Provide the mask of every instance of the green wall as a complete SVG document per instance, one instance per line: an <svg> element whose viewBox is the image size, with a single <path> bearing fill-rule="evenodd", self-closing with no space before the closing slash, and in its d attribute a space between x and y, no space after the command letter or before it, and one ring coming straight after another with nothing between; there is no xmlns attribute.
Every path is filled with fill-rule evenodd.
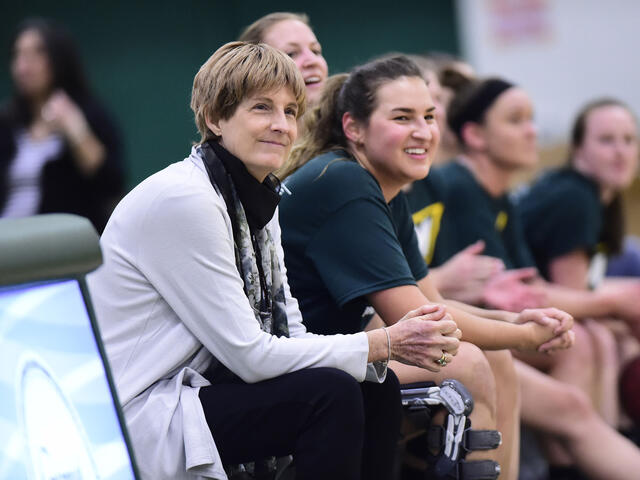
<svg viewBox="0 0 640 480"><path fill-rule="evenodd" d="M5 98L10 94L9 59L9 38L18 22L28 16L51 17L65 24L77 40L92 84L98 94L119 122L126 145L128 181L130 187L161 168L186 156L192 142L198 138L188 104L193 77L200 66L217 47L236 38L243 27L262 15L274 11L302 11L309 14L316 34L321 42L332 74L343 71L374 56L390 51L414 53L441 51L456 53L458 49L453 0L389 2L373 0L360 4L334 0L306 4L298 2L232 1L226 2L198 0L179 2L144 2L26 1L10 3L2 0L0 8L0 42L3 54L0 72L0 97Z"/></svg>

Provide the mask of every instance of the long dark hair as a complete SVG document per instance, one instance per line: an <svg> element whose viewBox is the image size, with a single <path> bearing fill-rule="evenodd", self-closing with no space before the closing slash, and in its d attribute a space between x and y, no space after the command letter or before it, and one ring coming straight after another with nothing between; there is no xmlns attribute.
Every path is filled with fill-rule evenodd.
<svg viewBox="0 0 640 480"><path fill-rule="evenodd" d="M277 175L283 180L317 155L331 150L348 148L348 143L342 128L342 117L348 111L356 120L366 125L377 105L377 91L382 85L404 76L423 78L420 69L414 62L402 55L378 59L357 67L348 74L333 75L328 79L319 102L305 117L305 133L292 151L289 161Z"/></svg>
<svg viewBox="0 0 640 480"><path fill-rule="evenodd" d="M48 58L52 76L52 90L61 89L77 103L82 103L90 97L90 92L76 45L68 31L60 25L51 20L42 18L31 18L25 20L18 25L13 34L10 45L11 50L10 54L13 58L15 44L19 36L26 31L33 30L40 35ZM10 117L17 123L27 125L32 121L32 113L29 99L14 88L13 96L9 101L7 109Z"/></svg>
<svg viewBox="0 0 640 480"><path fill-rule="evenodd" d="M619 191L608 204L604 205L603 220L603 225L601 233L600 240L606 246L608 254L616 254L622 251L626 225L624 214L622 194ZM613 106L623 108L632 114L630 108L623 102L617 99L608 97L604 97L593 100L582 107L576 116L571 130L570 143L570 155L568 161L569 167L574 168L574 151L583 144L586 133L586 127L589 116L594 110L605 107Z"/></svg>

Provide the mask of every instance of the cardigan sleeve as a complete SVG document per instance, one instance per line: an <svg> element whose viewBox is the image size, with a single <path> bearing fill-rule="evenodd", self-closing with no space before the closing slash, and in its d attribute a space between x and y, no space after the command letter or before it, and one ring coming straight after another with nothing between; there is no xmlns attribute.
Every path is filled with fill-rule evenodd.
<svg viewBox="0 0 640 480"><path fill-rule="evenodd" d="M353 335L311 336L305 334L297 304L292 298L286 284L288 311L294 334L294 338L276 337L261 330L243 290L242 281L237 271L229 220L221 200L214 194L192 192L186 185L181 188L173 188L171 195L158 195L141 219L139 232L144 233L137 243L139 247L136 256L137 265L188 329L220 362L247 382L256 382L305 368L322 366L340 368L360 381L365 379L367 367L368 341L364 332Z"/></svg>

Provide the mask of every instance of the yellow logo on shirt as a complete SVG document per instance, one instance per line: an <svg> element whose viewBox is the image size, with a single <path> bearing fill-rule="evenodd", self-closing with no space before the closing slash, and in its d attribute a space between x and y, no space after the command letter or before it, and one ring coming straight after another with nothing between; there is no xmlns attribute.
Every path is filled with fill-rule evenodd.
<svg viewBox="0 0 640 480"><path fill-rule="evenodd" d="M433 257L436 241L439 231L442 217L444 210L444 205L441 201L429 205L413 214L412 217L415 227L419 248L427 264L430 264Z"/></svg>
<svg viewBox="0 0 640 480"><path fill-rule="evenodd" d="M495 222L495 228L500 232L502 232L506 226L508 222L508 214L504 211L500 211L497 216Z"/></svg>

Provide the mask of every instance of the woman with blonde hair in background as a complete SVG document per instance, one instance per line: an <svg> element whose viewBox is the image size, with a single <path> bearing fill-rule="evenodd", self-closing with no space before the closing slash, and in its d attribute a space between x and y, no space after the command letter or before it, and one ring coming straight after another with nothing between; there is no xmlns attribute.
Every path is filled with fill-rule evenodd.
<svg viewBox="0 0 640 480"><path fill-rule="evenodd" d="M322 54L322 47L311 28L308 16L302 13L280 12L275 12L260 18L247 27L246 27L237 40L253 43L266 43L284 52L292 58L302 75L305 84L307 100L310 108L317 103L328 76L328 68L327 63Z"/></svg>

